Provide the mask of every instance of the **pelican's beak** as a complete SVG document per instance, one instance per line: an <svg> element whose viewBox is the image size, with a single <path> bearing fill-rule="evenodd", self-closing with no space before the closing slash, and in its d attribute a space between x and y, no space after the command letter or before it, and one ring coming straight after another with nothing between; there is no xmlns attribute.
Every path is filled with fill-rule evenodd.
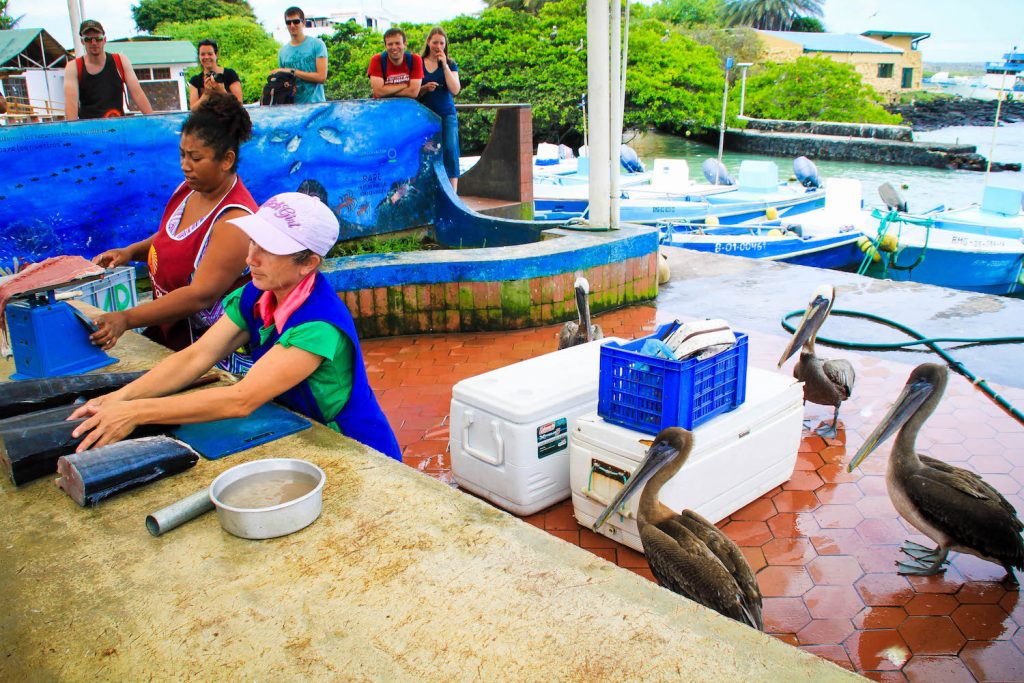
<svg viewBox="0 0 1024 683"><path fill-rule="evenodd" d="M577 306L579 312L580 324L585 333L587 342L593 341L587 289L583 285L578 283L575 287L575 294Z"/></svg>
<svg viewBox="0 0 1024 683"><path fill-rule="evenodd" d="M813 337L824 322L829 312L830 302L825 296L818 295L810 303L804 314L789 343L778 362L779 369L808 339Z"/></svg>
<svg viewBox="0 0 1024 683"><path fill-rule="evenodd" d="M848 466L848 472L852 472L873 451L903 426L924 402L934 391L935 387L930 381L919 379L905 386L896 401L875 429L864 442Z"/></svg>
<svg viewBox="0 0 1024 683"><path fill-rule="evenodd" d="M665 441L657 441L648 450L644 458L613 500L599 516L592 527L596 532L606 521L625 501L645 484L650 478L675 457L679 455L679 450Z"/></svg>

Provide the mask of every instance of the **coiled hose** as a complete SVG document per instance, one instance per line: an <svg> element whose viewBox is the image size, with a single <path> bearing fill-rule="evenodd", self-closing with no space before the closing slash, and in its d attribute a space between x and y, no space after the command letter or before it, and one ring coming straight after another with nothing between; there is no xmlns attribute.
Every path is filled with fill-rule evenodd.
<svg viewBox="0 0 1024 683"><path fill-rule="evenodd" d="M920 345L924 346L941 357L951 369L965 377L1020 423L1024 426L1024 414L988 384L987 380L979 377L937 344L942 343L953 343L979 345L1002 344L1024 344L1024 336L978 338L926 337L915 330L895 321L876 315L859 311L834 309L828 315L866 319L900 331L912 338L912 341L883 343L852 342L821 337L815 338L818 342L838 348L858 350L897 350ZM781 326L791 334L795 331L795 327L788 322L791 318L804 315L805 309L790 312L783 316Z"/></svg>

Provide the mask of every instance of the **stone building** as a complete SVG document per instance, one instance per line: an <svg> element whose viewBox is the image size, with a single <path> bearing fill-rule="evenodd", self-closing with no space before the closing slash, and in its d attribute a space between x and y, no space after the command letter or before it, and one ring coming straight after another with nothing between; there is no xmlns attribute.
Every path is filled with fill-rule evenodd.
<svg viewBox="0 0 1024 683"><path fill-rule="evenodd" d="M850 64L860 73L864 82L874 88L890 102L897 100L901 92L920 89L923 72L922 56L917 44L931 35L927 33L880 31L869 31L859 34L814 33L758 30L764 50L763 57L766 61L779 62L793 61L802 56L822 55L839 62Z"/></svg>

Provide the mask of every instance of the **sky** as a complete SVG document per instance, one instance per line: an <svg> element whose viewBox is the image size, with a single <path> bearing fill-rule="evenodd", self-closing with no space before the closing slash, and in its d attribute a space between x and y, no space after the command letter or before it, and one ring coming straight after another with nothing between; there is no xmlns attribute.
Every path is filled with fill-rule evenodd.
<svg viewBox="0 0 1024 683"><path fill-rule="evenodd" d="M963 0L825 0L823 21L827 30L840 33L860 33L867 30L879 30L930 33L930 37L919 44L925 62L980 62L997 60L1016 45L1024 50L1024 0L982 0L971 3ZM296 0L308 15L329 15L332 10L357 9L372 13L383 8L397 20L421 22L439 22L456 16L480 11L485 5L479 0ZM8 10L12 16L25 15L19 26L26 28L43 27L65 46L71 47L71 31L66 0L10 0ZM138 0L83 0L86 17L100 20L110 37L122 37L135 34L129 7ZM276 34L283 34L281 11L292 2L276 0L249 0L258 17L266 28Z"/></svg>

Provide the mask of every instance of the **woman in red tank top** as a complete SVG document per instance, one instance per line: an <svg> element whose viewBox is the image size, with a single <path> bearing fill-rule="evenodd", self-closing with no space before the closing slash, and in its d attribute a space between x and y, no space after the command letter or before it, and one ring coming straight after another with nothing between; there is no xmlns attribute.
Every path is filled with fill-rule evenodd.
<svg viewBox="0 0 1024 683"><path fill-rule="evenodd" d="M221 314L219 302L226 293L244 283L247 278L246 259L250 238L228 221L254 212L258 206L236 173L240 144L250 137L252 126L247 112L234 97L219 93L210 96L184 121L180 144L180 161L185 180L175 191L166 205L158 231L149 238L123 248L109 250L94 257L93 262L109 268L140 260L148 262L155 299L124 311L105 313L93 319L99 330L90 336L93 343L105 349L111 348L128 328L146 327L146 336L177 351L194 342Z"/></svg>

